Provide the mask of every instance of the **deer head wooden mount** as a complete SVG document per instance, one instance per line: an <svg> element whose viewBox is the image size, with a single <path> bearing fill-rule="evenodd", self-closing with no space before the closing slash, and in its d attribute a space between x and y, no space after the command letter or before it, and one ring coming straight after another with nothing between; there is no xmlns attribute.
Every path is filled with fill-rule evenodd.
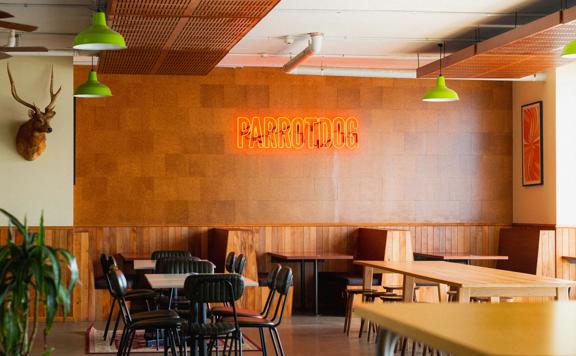
<svg viewBox="0 0 576 356"><path fill-rule="evenodd" d="M17 134L16 143L17 152L24 158L29 161L35 160L45 151L46 145L46 134L52 132L50 122L57 112L54 111L55 105L55 101L61 90L61 86L54 94L53 87L53 69L52 67L50 82L50 102L42 112L35 104L31 104L23 100L18 96L13 78L8 64L7 68L11 86L11 93L15 100L30 109L28 113L29 119L24 123L20 127Z"/></svg>

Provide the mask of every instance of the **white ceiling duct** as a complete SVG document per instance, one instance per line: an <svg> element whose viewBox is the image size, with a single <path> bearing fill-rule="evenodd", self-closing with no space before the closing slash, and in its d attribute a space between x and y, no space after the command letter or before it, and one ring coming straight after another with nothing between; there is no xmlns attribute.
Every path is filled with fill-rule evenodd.
<svg viewBox="0 0 576 356"><path fill-rule="evenodd" d="M319 54L321 50L323 38L323 34L318 32L309 33L310 37L309 45L301 52L293 58L282 67L285 72L290 73L310 57L316 54Z"/></svg>

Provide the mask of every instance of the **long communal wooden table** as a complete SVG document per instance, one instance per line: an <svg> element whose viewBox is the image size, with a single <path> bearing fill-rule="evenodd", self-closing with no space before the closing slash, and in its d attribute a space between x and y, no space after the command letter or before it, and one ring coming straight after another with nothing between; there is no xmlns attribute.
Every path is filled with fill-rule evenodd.
<svg viewBox="0 0 576 356"><path fill-rule="evenodd" d="M507 355L511 356L530 355L550 356L555 355L576 355L576 303L563 302L561 303L512 303L492 304L478 303L465 305L452 303L436 304L406 304L402 303L390 304L362 304L354 307L353 313L380 326L380 331L377 355L394 356L394 348L399 336L404 336L432 347L437 350L457 356L496 356Z"/></svg>
<svg viewBox="0 0 576 356"><path fill-rule="evenodd" d="M457 301L461 303L468 303L471 297L554 297L558 300L569 300L568 292L570 287L576 287L576 281L566 280L476 266L439 261L392 262L375 261L354 261L354 263L363 266L364 270L363 281L364 288L370 288L374 272L387 273L397 273L403 275L404 283L404 302L413 302L415 279L425 280L448 285L457 292Z"/></svg>

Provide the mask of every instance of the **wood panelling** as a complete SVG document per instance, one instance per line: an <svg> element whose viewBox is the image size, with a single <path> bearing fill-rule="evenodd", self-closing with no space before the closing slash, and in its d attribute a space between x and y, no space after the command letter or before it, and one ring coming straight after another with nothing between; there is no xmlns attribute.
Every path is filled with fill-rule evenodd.
<svg viewBox="0 0 576 356"><path fill-rule="evenodd" d="M512 193L511 84L501 82L450 82L463 99L459 102L439 105L421 102L421 96L431 84L424 80L288 75L277 69L218 69L205 77L169 76L101 75L100 80L112 88L114 97L98 100L77 100L75 224L81 226L285 224L351 223L358 224L381 222L456 222L511 223ZM235 119L242 115L296 115L357 116L360 126L360 148L353 151L324 149L276 152L245 152L235 148ZM85 80L87 68L77 67L75 75L78 84Z"/></svg>
<svg viewBox="0 0 576 356"><path fill-rule="evenodd" d="M52 228L48 230L48 242L53 245L70 249L78 259L81 272L81 282L74 294L72 319L77 320L99 320L104 318L109 308L110 299L106 290L94 290L93 278L95 270L98 274L100 267L97 260L100 253L114 254L119 253L147 255L157 249L189 249L193 254L203 257L208 257L208 243L210 226L166 226L158 227L76 227L74 232L66 228ZM353 253L356 233L358 226L350 225L324 226L243 226L254 231L255 235L259 271L268 271L272 265L266 251L284 252L293 252L305 249L314 252L330 252ZM497 250L497 242L500 225L396 225L392 224L381 228L411 231L413 251L429 252L443 248L451 252L482 254L494 254ZM320 271L348 271L352 263L343 261L327 261L319 265ZM307 273L305 277L308 283L312 283L312 275ZM298 268L293 268L296 280L300 277ZM5 238L5 229L0 229L0 240ZM296 290L294 296L298 299L299 291Z"/></svg>
<svg viewBox="0 0 576 356"><path fill-rule="evenodd" d="M576 280L576 265L570 263L562 259L562 256L576 256L576 227L556 227L556 252L555 256L556 268L556 273L558 277L567 279ZM576 297L576 290L571 290L571 296L572 298Z"/></svg>

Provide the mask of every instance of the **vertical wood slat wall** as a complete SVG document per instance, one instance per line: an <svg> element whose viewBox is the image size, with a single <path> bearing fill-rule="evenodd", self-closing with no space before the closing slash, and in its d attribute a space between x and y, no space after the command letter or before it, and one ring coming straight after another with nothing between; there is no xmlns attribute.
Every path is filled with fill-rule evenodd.
<svg viewBox="0 0 576 356"><path fill-rule="evenodd" d="M53 245L71 250L78 259L82 280L74 295L72 320L96 320L104 318L109 308L110 301L105 290L94 290L93 279L95 268L100 268L97 260L100 253L114 253L147 254L156 249L189 249L192 253L204 257L208 255L207 250L210 226L140 226L138 227L95 227L51 228L47 229L47 242ZM266 253L270 251L283 252L306 250L320 252L330 252L353 253L354 249L356 225L323 225L316 226L242 226L254 230L256 234L256 245L259 271L267 271L271 265ZM435 250L445 250L451 252L481 254L497 253L499 230L507 225L445 224L420 224L386 225L369 225L373 227L410 230L414 252L431 252ZM351 263L343 261L328 261L320 265L320 270L347 271ZM566 232L565 244L557 244L557 251L549 251L550 258L554 260L559 250L567 244L572 246L575 251L574 237L575 229ZM576 278L576 271L574 267L566 268L559 268L559 276ZM0 241L5 241L6 229L0 228ZM294 268L296 278L300 278L298 269ZM304 276L311 281L311 275Z"/></svg>

